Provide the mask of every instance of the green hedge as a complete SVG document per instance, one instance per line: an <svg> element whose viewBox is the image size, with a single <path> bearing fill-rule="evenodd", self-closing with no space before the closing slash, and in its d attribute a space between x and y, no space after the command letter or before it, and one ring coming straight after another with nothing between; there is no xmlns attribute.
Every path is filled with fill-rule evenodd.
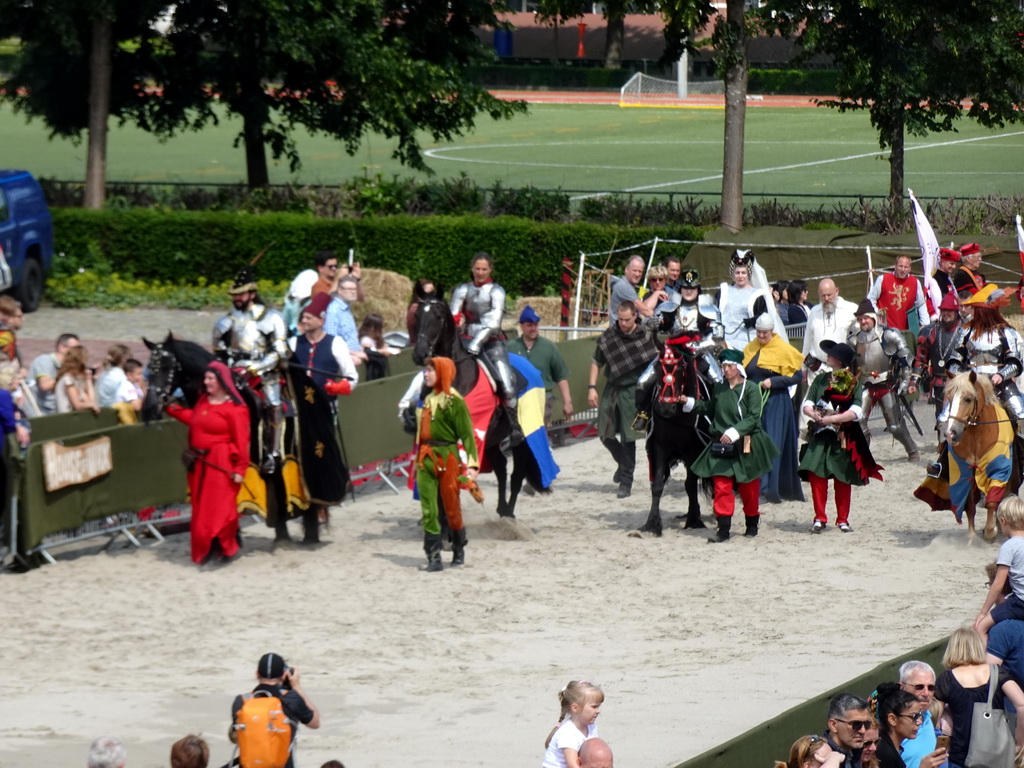
<svg viewBox="0 0 1024 768"><path fill-rule="evenodd" d="M752 93L767 94L789 94L830 95L836 93L837 74L835 70L758 69L749 70L748 91Z"/></svg>
<svg viewBox="0 0 1024 768"><path fill-rule="evenodd" d="M591 67L527 65L519 66L493 65L471 69L471 75L476 83L489 87L528 88L572 88L615 89L621 88L634 72L626 70Z"/></svg>
<svg viewBox="0 0 1024 768"><path fill-rule="evenodd" d="M496 275L513 295L553 294L559 290L563 257L577 258L580 251L598 252L659 236L663 238L701 240L701 230L693 226L628 227L582 223L541 223L510 217L488 219L479 216L427 217L394 216L351 220L317 219L302 215L280 213L257 215L222 213L57 209L53 211L57 253L55 273L68 275L82 271L177 283L196 283L201 277L212 284L229 279L258 252L268 249L256 268L260 279L289 280L301 270L311 266L314 252L328 247L343 256L353 247L364 266L396 271L414 279L427 275L449 287L467 278L471 254L484 250L496 259ZM684 254L688 247L675 247L674 251Z"/></svg>

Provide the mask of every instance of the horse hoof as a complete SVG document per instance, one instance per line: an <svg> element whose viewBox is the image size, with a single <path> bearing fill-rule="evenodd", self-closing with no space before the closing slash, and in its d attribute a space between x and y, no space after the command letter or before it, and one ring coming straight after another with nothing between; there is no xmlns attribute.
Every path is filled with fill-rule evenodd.
<svg viewBox="0 0 1024 768"><path fill-rule="evenodd" d="M688 516L683 527L685 531L685 529L704 529L708 526L698 517L695 519L690 519Z"/></svg>
<svg viewBox="0 0 1024 768"><path fill-rule="evenodd" d="M654 526L645 525L636 531L630 533L630 536L641 538L646 534L656 537L662 537L662 529Z"/></svg>
<svg viewBox="0 0 1024 768"><path fill-rule="evenodd" d="M514 512L507 510L498 510L498 516L502 518L513 519L515 518Z"/></svg>

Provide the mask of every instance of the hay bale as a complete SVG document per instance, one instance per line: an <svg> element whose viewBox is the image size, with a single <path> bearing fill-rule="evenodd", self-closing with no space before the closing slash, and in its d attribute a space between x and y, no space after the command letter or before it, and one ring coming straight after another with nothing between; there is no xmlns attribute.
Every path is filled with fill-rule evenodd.
<svg viewBox="0 0 1024 768"><path fill-rule="evenodd" d="M369 313L377 313L383 317L385 332L396 330L405 331L405 314L412 295L413 281L409 278L398 273L379 269L363 268L361 280L365 301L357 303L352 309L358 326Z"/></svg>

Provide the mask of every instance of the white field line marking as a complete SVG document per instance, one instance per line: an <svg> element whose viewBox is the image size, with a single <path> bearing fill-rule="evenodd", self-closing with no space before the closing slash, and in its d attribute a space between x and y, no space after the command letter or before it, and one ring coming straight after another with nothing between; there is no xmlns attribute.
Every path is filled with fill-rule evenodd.
<svg viewBox="0 0 1024 768"><path fill-rule="evenodd" d="M840 157L754 170L744 170L744 176L825 165L877 156L881 154L882 150L869 153ZM1007 134L977 137L906 147L905 152L927 149L937 148L1024 135L1024 130ZM634 187L623 190L628 193L652 190L666 187L690 184L721 179L721 173L687 180ZM598 194L574 196L571 200L585 199L596 197L607 196L611 193L598 193Z"/></svg>

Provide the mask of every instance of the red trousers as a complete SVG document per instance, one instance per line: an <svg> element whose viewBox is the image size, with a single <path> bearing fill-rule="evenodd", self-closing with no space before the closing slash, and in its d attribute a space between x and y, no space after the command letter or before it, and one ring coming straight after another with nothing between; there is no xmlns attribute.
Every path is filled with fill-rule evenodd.
<svg viewBox="0 0 1024 768"><path fill-rule="evenodd" d="M713 476L714 492L714 514L730 517L734 515L735 501L733 489L734 485L738 486L744 513L748 517L755 517L759 515L760 478L744 483L735 482L733 477Z"/></svg>
<svg viewBox="0 0 1024 768"><path fill-rule="evenodd" d="M809 472L809 481L811 486L813 506L816 520L827 523L827 517L825 509L828 495L828 480ZM851 485L833 478L835 493L835 501L837 513L836 524L847 523L849 517L851 497Z"/></svg>

